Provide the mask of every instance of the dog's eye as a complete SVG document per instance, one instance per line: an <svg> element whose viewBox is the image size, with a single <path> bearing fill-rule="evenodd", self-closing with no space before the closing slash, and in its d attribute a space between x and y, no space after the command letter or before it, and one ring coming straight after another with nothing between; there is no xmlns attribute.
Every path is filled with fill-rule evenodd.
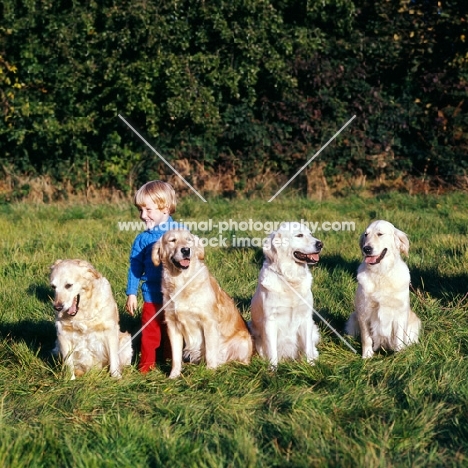
<svg viewBox="0 0 468 468"><path fill-rule="evenodd" d="M384 234L382 233L378 233L377 236L380 237Z"/></svg>
<svg viewBox="0 0 468 468"><path fill-rule="evenodd" d="M296 237L302 238L304 236L301 232L300 234L297 234Z"/></svg>
<svg viewBox="0 0 468 468"><path fill-rule="evenodd" d="M168 242L173 243L177 242L176 241L176 239L174 238L172 238L168 240Z"/></svg>
<svg viewBox="0 0 468 468"><path fill-rule="evenodd" d="M74 285L70 284L66 284L65 287L65 289L69 289Z"/></svg>
<svg viewBox="0 0 468 468"><path fill-rule="evenodd" d="M50 285L53 290L57 289L56 288L56 286L52 284Z"/></svg>

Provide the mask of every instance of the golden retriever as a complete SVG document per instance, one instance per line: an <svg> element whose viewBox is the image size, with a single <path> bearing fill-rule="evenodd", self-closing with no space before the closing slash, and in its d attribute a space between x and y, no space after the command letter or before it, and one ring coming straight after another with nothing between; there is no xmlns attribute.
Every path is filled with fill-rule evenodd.
<svg viewBox="0 0 468 468"><path fill-rule="evenodd" d="M385 220L379 220L370 224L360 238L360 246L364 259L357 271L358 288L355 299L355 311L350 317L346 325L347 333L354 336L360 335L362 344L362 358L370 358L380 348L397 351L412 343L417 343L421 326L420 320L411 309L409 292L410 276L409 269L401 258L400 253L408 255L409 249L409 241L407 235Z"/></svg>
<svg viewBox="0 0 468 468"><path fill-rule="evenodd" d="M277 231L271 234L265 243L263 250L265 258L259 277L257 288L251 302L251 329L257 351L259 355L269 360L272 368L276 368L279 361L283 359L297 359L303 354L311 364L318 356L317 345L320 339L318 328L313 320L313 298L311 290L312 278L309 266L314 265L319 261L319 256L324 244L314 237L306 226L297 222L283 222Z"/></svg>
<svg viewBox="0 0 468 468"><path fill-rule="evenodd" d="M172 367L169 378L177 378L181 373L183 356L196 363L204 359L208 367L213 369L220 365L233 360L246 364L250 362L253 345L246 325L233 301L210 274L204 262L204 249L198 237L185 230L172 230L165 233L154 246L152 252L152 260L155 265L163 264L162 285L166 320L172 352Z"/></svg>
<svg viewBox="0 0 468 468"><path fill-rule="evenodd" d="M82 260L75 259L71 260L58 260L51 266L50 284L54 291L53 306L56 312L57 345L58 351L71 371L72 380L94 367L101 368L108 365L110 373L113 377L120 378L124 365L130 365L132 356L131 335L127 333L121 333L119 329L119 318L117 305L113 297L110 283L91 264Z"/></svg>

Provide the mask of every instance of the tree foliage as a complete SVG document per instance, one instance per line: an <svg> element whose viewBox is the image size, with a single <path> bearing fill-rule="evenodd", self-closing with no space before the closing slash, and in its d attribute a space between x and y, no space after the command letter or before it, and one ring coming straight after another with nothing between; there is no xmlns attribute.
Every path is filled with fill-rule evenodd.
<svg viewBox="0 0 468 468"><path fill-rule="evenodd" d="M437 175L448 181L468 170L468 76L466 39L467 7L465 0L437 2L426 0L372 2L368 0L236 0L190 1L186 0L148 1L5 0L0 8L4 19L0 28L0 82L1 86L0 163L18 173L48 174L56 180L71 180L78 189L90 181L99 186L113 186L125 190L135 183L158 176L155 158L117 117L122 114L169 159L184 158L214 168L230 165L242 179L269 169L292 174L355 113L358 118L327 151L327 174L359 170L372 177L379 172Z"/></svg>

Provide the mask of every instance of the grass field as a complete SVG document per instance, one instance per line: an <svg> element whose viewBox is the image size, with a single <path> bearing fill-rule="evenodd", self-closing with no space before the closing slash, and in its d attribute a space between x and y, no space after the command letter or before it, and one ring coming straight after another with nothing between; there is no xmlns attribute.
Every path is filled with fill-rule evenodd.
<svg viewBox="0 0 468 468"><path fill-rule="evenodd" d="M398 354L380 354L371 360L361 360L359 342L351 339L356 355L316 317L321 331L320 358L314 367L302 362L281 363L275 373L258 357L248 366L230 364L211 372L202 365L185 365L182 378L167 380L169 366L142 376L133 365L125 370L122 380L114 380L104 372L92 372L75 381L68 380L66 370L49 355L56 336L48 282L49 266L58 258L85 258L110 280L121 313L121 328L136 333L140 320L124 313L127 264L130 246L136 232L119 230L117 222L138 221L136 209L131 206L30 206L22 204L0 206L1 257L0 292L0 467L308 467L315 466L370 467L468 466L468 295L468 195L462 194L428 197L393 194L369 198L352 197L321 202L280 196L269 204L260 200L215 200L205 204L193 197L181 200L175 219L202 221L261 221L304 220L322 223L354 221L355 231L322 230L315 234L326 244L319 265L313 269L315 307L340 333L352 309L356 284L355 273L360 260L358 237L372 219L387 219L409 235L411 245L408 263L412 277L411 304L424 326L421 342ZM226 291L232 295L246 318L262 261L261 249L206 247L206 263ZM229 230L222 234L232 243L234 236L264 236L263 232ZM200 236L220 237L215 230Z"/></svg>

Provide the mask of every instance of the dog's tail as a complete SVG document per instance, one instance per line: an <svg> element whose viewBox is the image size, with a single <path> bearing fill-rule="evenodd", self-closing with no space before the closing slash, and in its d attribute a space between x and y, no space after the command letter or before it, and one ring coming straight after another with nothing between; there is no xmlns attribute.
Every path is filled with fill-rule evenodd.
<svg viewBox="0 0 468 468"><path fill-rule="evenodd" d="M353 312L346 323L345 328L345 333L351 336L357 337L360 333L360 330L356 314L356 312Z"/></svg>

